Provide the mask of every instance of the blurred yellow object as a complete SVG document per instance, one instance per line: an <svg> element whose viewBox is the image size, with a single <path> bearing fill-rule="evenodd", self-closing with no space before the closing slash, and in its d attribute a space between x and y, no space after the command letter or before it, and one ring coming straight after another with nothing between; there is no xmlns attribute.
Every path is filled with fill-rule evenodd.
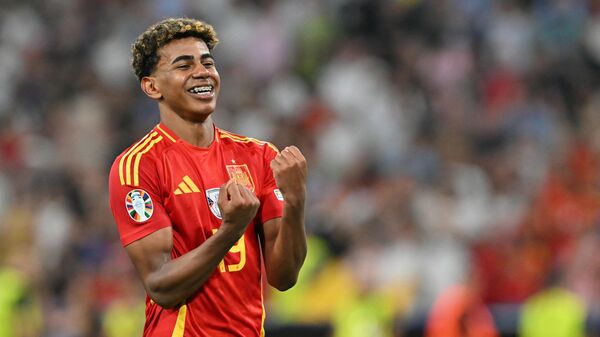
<svg viewBox="0 0 600 337"><path fill-rule="evenodd" d="M519 336L524 337L586 337L585 326L586 313L584 305L580 299L574 294L564 289L558 288L550 288L528 299L523 306L519 329Z"/></svg>
<svg viewBox="0 0 600 337"><path fill-rule="evenodd" d="M137 303L126 300L117 300L107 308L102 321L102 326L106 337L138 337L142 336L145 318L144 312L145 308L145 304L142 300Z"/></svg>
<svg viewBox="0 0 600 337"><path fill-rule="evenodd" d="M288 291L284 292L272 292L270 299L270 318L279 324L309 324L332 323L335 337L350 337L359 336L388 337L393 334L393 320L396 313L404 311L413 300L414 286L403 283L397 283L378 288L368 288L357 280L348 263L331 256L324 241L313 236L308 238L309 252L304 266L301 271L297 285Z"/></svg>
<svg viewBox="0 0 600 337"><path fill-rule="evenodd" d="M31 337L39 335L41 324L41 309L25 279L18 271L11 268L3 267L0 270L0 337Z"/></svg>
<svg viewBox="0 0 600 337"><path fill-rule="evenodd" d="M389 337L393 335L394 310L395 302L392 296L384 292L379 292L375 293L365 293L359 296L353 297L344 307L338 308L333 322L334 326L334 337L361 337L365 336L376 337Z"/></svg>
<svg viewBox="0 0 600 337"><path fill-rule="evenodd" d="M308 252L307 259L300 273L298 282L293 288L285 292L272 292L270 300L271 317L280 323L320 323L329 322L333 317L334 313L338 307L344 306L357 290L357 286L351 273L342 262L330 257L325 243L319 238L312 236L308 238Z"/></svg>

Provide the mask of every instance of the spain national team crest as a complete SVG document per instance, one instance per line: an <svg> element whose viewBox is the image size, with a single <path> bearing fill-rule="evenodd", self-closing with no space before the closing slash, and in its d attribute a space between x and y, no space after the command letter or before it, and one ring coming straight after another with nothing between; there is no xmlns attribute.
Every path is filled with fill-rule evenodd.
<svg viewBox="0 0 600 337"><path fill-rule="evenodd" d="M240 165L225 165L230 178L233 178L238 183L247 187L250 191L254 191L255 187L250 171L246 164Z"/></svg>
<svg viewBox="0 0 600 337"><path fill-rule="evenodd" d="M218 206L219 188L214 188L206 190L206 195L208 204L211 211L218 219L222 219L221 216L220 210Z"/></svg>
<svg viewBox="0 0 600 337"><path fill-rule="evenodd" d="M134 189L129 192L126 197L125 203L127 212L132 219L137 222L143 222L147 220L152 216L153 212L153 204L152 200L150 196L146 191L139 189Z"/></svg>

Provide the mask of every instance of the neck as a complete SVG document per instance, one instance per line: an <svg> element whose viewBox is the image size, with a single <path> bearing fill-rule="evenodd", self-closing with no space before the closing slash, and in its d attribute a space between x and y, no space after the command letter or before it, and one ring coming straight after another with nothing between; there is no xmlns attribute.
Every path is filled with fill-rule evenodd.
<svg viewBox="0 0 600 337"><path fill-rule="evenodd" d="M214 128L211 116L208 116L205 120L198 122L185 120L175 113L163 112L161 109L160 114L160 119L163 124L177 135L182 140L192 145L199 147L209 147L214 139Z"/></svg>

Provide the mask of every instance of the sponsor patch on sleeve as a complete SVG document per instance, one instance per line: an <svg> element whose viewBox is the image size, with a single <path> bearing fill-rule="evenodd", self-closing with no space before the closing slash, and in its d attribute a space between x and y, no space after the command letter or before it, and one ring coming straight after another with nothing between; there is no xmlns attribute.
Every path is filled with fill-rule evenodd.
<svg viewBox="0 0 600 337"><path fill-rule="evenodd" d="M275 195L278 200L283 201L284 199L282 194L280 190L278 189L276 189L273 191Z"/></svg>
<svg viewBox="0 0 600 337"><path fill-rule="evenodd" d="M127 213L134 221L139 222L143 222L151 218L153 211L153 203L151 198L149 194L145 191L141 189L132 189L126 196L125 204Z"/></svg>

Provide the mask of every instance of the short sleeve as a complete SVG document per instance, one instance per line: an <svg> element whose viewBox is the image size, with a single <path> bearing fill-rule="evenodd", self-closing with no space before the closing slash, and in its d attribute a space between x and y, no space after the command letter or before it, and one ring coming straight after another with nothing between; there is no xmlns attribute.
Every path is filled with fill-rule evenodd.
<svg viewBox="0 0 600 337"><path fill-rule="evenodd" d="M118 229L122 245L125 246L150 234L162 228L171 226L171 222L164 208L160 192L160 181L156 169L153 165L153 161L144 159L140 164L139 171L138 185L128 184L123 165L119 165L120 161L120 156L112 166L109 178L109 199L110 207Z"/></svg>
<svg viewBox="0 0 600 337"><path fill-rule="evenodd" d="M260 212L260 220L262 224L269 220L282 217L283 211L283 197L276 184L270 164L277 154L276 148L273 145L266 143L263 157L264 173L262 188L260 196L261 207Z"/></svg>

